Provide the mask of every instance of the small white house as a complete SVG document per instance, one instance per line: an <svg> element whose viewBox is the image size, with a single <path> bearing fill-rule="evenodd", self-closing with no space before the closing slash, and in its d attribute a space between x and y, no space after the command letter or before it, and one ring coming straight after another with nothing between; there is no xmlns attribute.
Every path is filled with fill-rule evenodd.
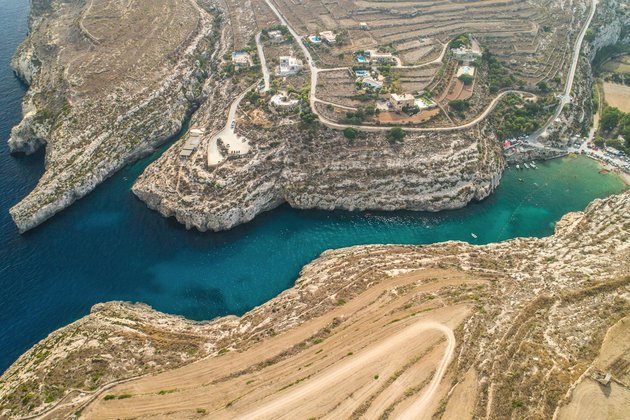
<svg viewBox="0 0 630 420"><path fill-rule="evenodd" d="M458 60L466 63L471 62L478 58L482 58L482 53L480 49L477 44L472 44L478 48L468 48L461 46L458 48L451 50L454 57Z"/></svg>
<svg viewBox="0 0 630 420"><path fill-rule="evenodd" d="M390 53L381 53L375 50L369 50L365 52L369 57L370 62L374 63L387 64L394 62L395 60L392 54Z"/></svg>
<svg viewBox="0 0 630 420"><path fill-rule="evenodd" d="M320 36L322 40L328 44L334 44L336 41L337 36L331 31L324 31L319 33Z"/></svg>
<svg viewBox="0 0 630 420"><path fill-rule="evenodd" d="M279 59L279 65L278 69L277 74L281 76L288 76L296 74L303 69L303 61L291 56L281 56Z"/></svg>
<svg viewBox="0 0 630 420"><path fill-rule="evenodd" d="M268 31L267 34L269 38L272 42L276 42L276 43L284 41L282 33L280 30L271 30L273 31Z"/></svg>
<svg viewBox="0 0 630 420"><path fill-rule="evenodd" d="M369 28L367 22L360 22L359 26L361 30L368 30Z"/></svg>
<svg viewBox="0 0 630 420"><path fill-rule="evenodd" d="M378 90L382 89L383 85L383 83L369 76L368 77L364 77L361 81L363 87L373 90Z"/></svg>

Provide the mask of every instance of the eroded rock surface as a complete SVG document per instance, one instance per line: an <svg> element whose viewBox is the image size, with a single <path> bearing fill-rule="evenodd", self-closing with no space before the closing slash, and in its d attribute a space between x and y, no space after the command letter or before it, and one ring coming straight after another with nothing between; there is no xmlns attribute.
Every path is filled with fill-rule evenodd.
<svg viewBox="0 0 630 420"><path fill-rule="evenodd" d="M11 151L30 153L46 145L46 170L36 188L10 211L20 231L32 228L94 189L96 185L126 164L147 153L180 130L183 121L198 101L207 74L203 59L213 51L213 16L189 0L136 1L132 2L80 0L37 0L32 2L28 37L19 48L12 62L14 70L30 87L24 100L24 119L12 131L9 143Z"/></svg>

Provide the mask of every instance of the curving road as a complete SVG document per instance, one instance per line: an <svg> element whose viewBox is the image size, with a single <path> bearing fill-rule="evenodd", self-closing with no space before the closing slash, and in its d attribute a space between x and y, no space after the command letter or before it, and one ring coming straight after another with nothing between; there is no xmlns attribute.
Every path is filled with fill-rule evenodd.
<svg viewBox="0 0 630 420"><path fill-rule="evenodd" d="M413 403L403 414L401 418L416 419L419 413L424 412L431 401L454 353L456 343L453 331L442 323L428 321L420 321L406 328L374 347L364 352L357 354L338 365L333 366L322 374L296 387L291 391L239 417L250 419L256 419L271 418L276 413L286 412L289 407L304 399L326 392L331 386L349 376L356 371L369 367L371 363L384 357L402 346L408 346L414 342L421 342L423 333L432 330L438 331L444 334L447 340L447 348L432 380L420 399Z"/></svg>
<svg viewBox="0 0 630 420"><path fill-rule="evenodd" d="M360 131L373 132L385 131L391 129L391 126L372 126L341 124L328 119L317 111L315 104L319 102L339 106L316 98L316 92L318 72L327 70L317 68L308 49L302 41L302 37L293 28L270 0L264 0L278 18L282 25L286 26L302 50L309 64L311 73L311 88L309 94L309 100L312 111L318 118L320 122L330 128L341 130L348 128L352 128ZM560 114L565 106L570 100L570 95L584 37L595 13L598 0L592 0L592 5L590 15L579 35L574 46L574 56L560 104L554 115L541 130L540 133L544 132L548 127ZM447 131L454 131L469 128L477 124L487 117L496 106L502 97L510 93L530 93L517 90L508 90L501 93L493 99L484 112L468 123L456 126L428 128L424 127L405 127L405 131L416 132ZM413 68L426 66L442 60L446 52L448 43L444 45L440 58L430 62L414 66L396 66Z"/></svg>

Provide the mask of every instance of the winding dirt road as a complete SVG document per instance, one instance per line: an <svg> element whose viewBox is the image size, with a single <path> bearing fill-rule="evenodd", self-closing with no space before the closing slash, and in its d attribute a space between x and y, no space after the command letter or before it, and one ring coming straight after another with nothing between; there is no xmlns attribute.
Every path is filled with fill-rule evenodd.
<svg viewBox="0 0 630 420"><path fill-rule="evenodd" d="M332 389L335 384L359 370L369 369L372 363L405 345L411 343L415 340L421 340L424 333L431 330L435 330L444 334L447 340L447 349L429 386L420 399L415 402L406 410L401 418L410 419L416 419L419 413L423 413L432 399L454 353L456 342L452 329L440 323L428 321L420 321L403 330L380 344L364 352L349 358L345 363L333 366L319 376L294 389L291 393L281 396L250 412L244 414L242 418L253 419L273 418L274 414L286 412L286 408L309 397L319 395L327 389Z"/></svg>

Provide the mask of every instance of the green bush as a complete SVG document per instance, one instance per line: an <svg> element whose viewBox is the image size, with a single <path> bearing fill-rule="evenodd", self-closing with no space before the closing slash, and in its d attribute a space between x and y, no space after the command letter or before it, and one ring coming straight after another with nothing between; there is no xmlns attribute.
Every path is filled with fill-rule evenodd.
<svg viewBox="0 0 630 420"><path fill-rule="evenodd" d="M351 140L356 138L358 133L356 129L349 127L343 131L344 135L346 138Z"/></svg>
<svg viewBox="0 0 630 420"><path fill-rule="evenodd" d="M464 85L468 86L472 84L474 80L474 77L470 75L466 74L463 74L458 77L464 84Z"/></svg>
<svg viewBox="0 0 630 420"><path fill-rule="evenodd" d="M386 137L389 141L393 143L393 142L400 141L404 138L406 134L402 128L398 127L393 127L387 132Z"/></svg>

